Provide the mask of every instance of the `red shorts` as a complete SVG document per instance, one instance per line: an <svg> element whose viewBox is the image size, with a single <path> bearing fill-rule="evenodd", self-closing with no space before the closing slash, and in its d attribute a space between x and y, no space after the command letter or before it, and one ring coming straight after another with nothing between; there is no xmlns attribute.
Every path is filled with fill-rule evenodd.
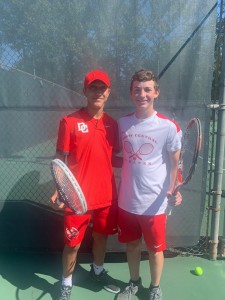
<svg viewBox="0 0 225 300"><path fill-rule="evenodd" d="M166 249L166 216L167 215L163 214L152 216L138 215L119 209L118 216L118 238L121 243L128 243L140 239L143 235L147 248L152 251L157 252L162 251Z"/></svg>
<svg viewBox="0 0 225 300"><path fill-rule="evenodd" d="M84 237L87 228L90 223L93 229L93 231L104 235L108 235L117 233L117 217L118 211L117 202L111 206L89 211L85 214L81 216L76 215L72 213L70 209L65 209L64 220L64 243L71 247L79 245L82 241Z"/></svg>

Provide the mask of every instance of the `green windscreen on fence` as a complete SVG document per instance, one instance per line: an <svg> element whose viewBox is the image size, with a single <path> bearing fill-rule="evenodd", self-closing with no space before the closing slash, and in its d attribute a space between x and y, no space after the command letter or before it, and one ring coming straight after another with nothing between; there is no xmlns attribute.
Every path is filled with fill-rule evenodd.
<svg viewBox="0 0 225 300"><path fill-rule="evenodd" d="M206 182L208 129L210 116L207 107L211 100L211 91L214 56L217 3L211 0L180 0L176 1L168 0L85 0L55 1L37 0L10 1L2 0L0 4L0 248L47 249L57 249L62 247L62 234L63 218L48 207L48 202L54 188L49 167L50 161L54 154L59 120L64 115L86 104L82 92L84 75L94 69L103 69L111 76L112 92L106 107L107 112L117 119L133 110L129 95L129 85L132 74L138 69L149 68L159 75L161 93L156 105L157 110L178 122L183 130L191 117L198 116L202 122L204 146L193 181L182 192L184 199L182 206L175 209L168 221L168 246L194 246L200 238L204 208ZM119 243L112 242L108 247L109 252L121 249ZM90 237L83 249L89 249ZM120 173L115 170L118 183Z"/></svg>

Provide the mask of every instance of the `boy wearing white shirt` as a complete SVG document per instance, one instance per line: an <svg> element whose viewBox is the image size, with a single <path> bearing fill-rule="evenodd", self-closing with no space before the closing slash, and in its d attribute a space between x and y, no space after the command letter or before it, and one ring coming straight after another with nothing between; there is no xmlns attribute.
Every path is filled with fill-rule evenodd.
<svg viewBox="0 0 225 300"><path fill-rule="evenodd" d="M176 180L178 164L181 146L181 131L178 125L173 121L163 115L159 114L154 108L154 102L160 93L158 80L151 70L140 70L135 73L132 78L130 89L131 98L136 109L135 112L119 119L119 129L121 138L123 154L123 164L122 168L118 202L119 206L119 218L118 223L119 241L127 244L127 257L130 274L130 279L129 284L122 293L118 294L117 300L127 300L136 294L141 285L141 280L139 272L141 253L141 241L143 235L149 254L149 259L151 280L149 294L149 300L162 300L162 292L159 285L164 263L164 257L163 252L166 248L166 216L165 212L167 205L179 205L182 200L180 193L173 197L172 194Z"/></svg>

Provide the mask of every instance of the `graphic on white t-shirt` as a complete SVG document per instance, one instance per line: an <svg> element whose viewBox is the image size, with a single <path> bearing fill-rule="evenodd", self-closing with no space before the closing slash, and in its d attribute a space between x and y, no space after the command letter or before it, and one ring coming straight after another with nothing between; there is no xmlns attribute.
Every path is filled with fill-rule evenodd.
<svg viewBox="0 0 225 300"><path fill-rule="evenodd" d="M144 143L140 146L138 150L134 150L133 145L128 141L124 141L124 150L129 154L130 154L129 158L133 158L133 160L140 159L138 160L143 160L143 156L151 154L154 149L154 146L150 143Z"/></svg>

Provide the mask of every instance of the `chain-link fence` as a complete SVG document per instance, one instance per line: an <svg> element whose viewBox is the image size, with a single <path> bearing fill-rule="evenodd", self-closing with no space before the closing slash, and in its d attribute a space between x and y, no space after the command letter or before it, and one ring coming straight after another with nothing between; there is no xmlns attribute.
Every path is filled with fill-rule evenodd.
<svg viewBox="0 0 225 300"><path fill-rule="evenodd" d="M204 145L193 181L183 191L184 200L182 206L175 209L168 221L168 247L194 247L206 239L207 233L207 215L205 207L207 180L210 113L207 107L211 100L211 87L213 70L217 3L211 0L203 1L182 0L176 1L155 0L73 1L46 1L42 0L36 1L25 0L21 1L0 1L0 135L1 139L0 154L0 240L1 248L7 247L33 249L56 249L62 245L60 235L62 231L62 215L57 214L50 209L47 203L53 191L53 184L49 167L50 161L54 154L59 120L64 115L86 104L82 92L82 86L85 73L93 69L100 68L108 72L112 82L112 93L106 108L113 117L117 118L133 110L132 104L129 98L129 86L131 75L139 68L150 68L160 76L161 94L156 107L159 111L176 120L183 130L191 117L196 116L201 119L204 135ZM109 246L110 251L120 250L120 244L112 242ZM119 181L119 171L116 170L117 181Z"/></svg>

